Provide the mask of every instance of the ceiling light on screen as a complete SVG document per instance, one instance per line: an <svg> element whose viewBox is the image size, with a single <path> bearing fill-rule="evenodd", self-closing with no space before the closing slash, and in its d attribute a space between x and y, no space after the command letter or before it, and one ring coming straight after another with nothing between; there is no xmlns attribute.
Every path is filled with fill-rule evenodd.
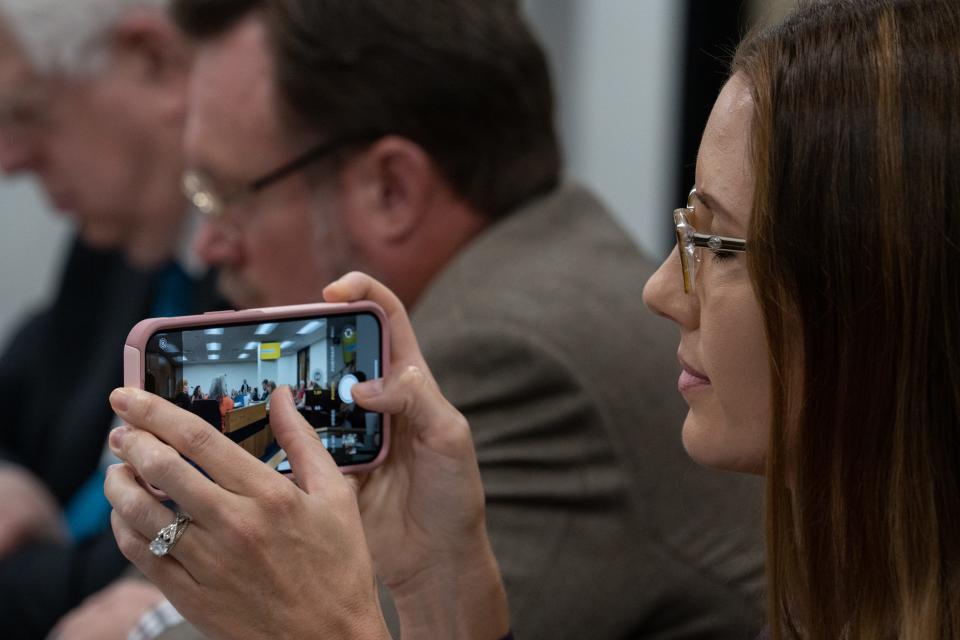
<svg viewBox="0 0 960 640"><path fill-rule="evenodd" d="M215 352L220 351L222 346L221 343L215 342L211 342L206 344L206 347L208 351L213 351Z"/></svg>
<svg viewBox="0 0 960 640"><path fill-rule="evenodd" d="M221 360L220 359L220 355L216 354L212 354L208 355L208 360L213 361Z"/></svg>
<svg viewBox="0 0 960 640"><path fill-rule="evenodd" d="M255 335L268 335L274 331L278 325L278 323L266 323L259 325L255 332Z"/></svg>
<svg viewBox="0 0 960 640"><path fill-rule="evenodd" d="M251 341L252 342L249 342L245 345L244 350L250 351L254 351L258 349L259 348L259 344L260 343Z"/></svg>
<svg viewBox="0 0 960 640"><path fill-rule="evenodd" d="M248 353L242 353L237 357L242 360L248 359L250 358L250 354Z"/></svg>
<svg viewBox="0 0 960 640"><path fill-rule="evenodd" d="M281 343L281 349L284 350L288 349L293 346L294 346L295 342L291 341L285 341Z"/></svg>
<svg viewBox="0 0 960 640"><path fill-rule="evenodd" d="M211 328L205 330L204 333L206 335L224 335L224 328Z"/></svg>
<svg viewBox="0 0 960 640"><path fill-rule="evenodd" d="M298 335L307 335L316 331L323 326L321 321L314 320L309 322L305 325L299 330L297 332Z"/></svg>

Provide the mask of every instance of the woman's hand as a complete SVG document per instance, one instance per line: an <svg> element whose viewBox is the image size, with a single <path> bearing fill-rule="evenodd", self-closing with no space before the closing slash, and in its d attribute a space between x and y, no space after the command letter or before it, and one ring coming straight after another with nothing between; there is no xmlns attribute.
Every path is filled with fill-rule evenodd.
<svg viewBox="0 0 960 640"><path fill-rule="evenodd" d="M505 594L485 530L483 491L469 428L463 417L443 398L420 353L409 320L399 300L381 284L362 274L349 274L324 291L329 302L372 300L387 312L391 342L391 371L385 379L356 385L352 394L364 409L392 414L391 449L384 463L371 473L343 477L307 423L297 414L286 388L271 398L271 426L297 477L299 488L259 462L200 419L152 395L134 390L117 390L111 398L115 409L133 428L114 431L110 445L127 464L113 469L105 487L114 508L114 530L123 553L160 587L180 612L206 633L220 638L283 632L304 637L376 637L385 633L374 593L370 553L378 573L394 594L405 638L453 638L493 640L506 634L509 623ZM176 501L194 520L168 558L155 558L148 550L149 540L175 517L137 482L136 473ZM211 476L215 485L182 459L178 452L193 460Z"/></svg>
<svg viewBox="0 0 960 640"><path fill-rule="evenodd" d="M288 388L274 393L271 409L271 426L296 475L299 487L249 454L201 419L152 394L134 389L117 389L111 396L112 407L131 426L117 429L110 436L111 449L127 463L110 468L104 490L113 507L112 524L121 551L159 588L183 615L212 638L271 637L389 638L379 609L371 560L365 541L355 494L313 431L295 410ZM140 484L137 476L165 493L193 520L167 557L158 558L147 549L150 540L176 517ZM207 478L181 457L181 453L197 463L213 480Z"/></svg>
<svg viewBox="0 0 960 640"><path fill-rule="evenodd" d="M379 576L394 595L405 640L416 637L499 638L506 634L509 624L506 598L485 529L484 494L469 427L464 417L444 398L423 359L408 318L400 300L382 284L365 275L353 272L327 287L323 295L328 302L374 301L383 308L388 318L391 341L391 370L385 379L359 384L352 389L356 402L365 409L392 414L391 448L385 463L372 472L358 476L358 498L368 544Z"/></svg>

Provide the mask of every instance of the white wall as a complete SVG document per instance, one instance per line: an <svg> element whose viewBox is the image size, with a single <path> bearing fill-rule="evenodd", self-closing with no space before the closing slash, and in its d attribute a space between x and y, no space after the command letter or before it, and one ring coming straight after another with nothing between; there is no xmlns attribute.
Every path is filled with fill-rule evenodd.
<svg viewBox="0 0 960 640"><path fill-rule="evenodd" d="M56 282L60 275L64 253L70 234L70 223L50 212L32 181L19 180L0 180L0 218L3 224L3 232L0 236L0 254L2 261L0 272L0 348L4 347L16 325L29 313L48 301L53 295Z"/></svg>
<svg viewBox="0 0 960 640"><path fill-rule="evenodd" d="M278 362L277 374L274 380L278 385L285 384L295 385L298 383L297 366L297 356L295 354L282 357Z"/></svg>
<svg viewBox="0 0 960 640"><path fill-rule="evenodd" d="M260 385L264 379L277 382L279 369L277 360L260 360L257 375L258 385Z"/></svg>
<svg viewBox="0 0 960 640"><path fill-rule="evenodd" d="M666 253L671 206L670 197L675 178L677 132L681 110L679 106L685 4L676 0L526 0L527 9L551 56L559 110L558 124L565 146L569 173L594 188L612 208L630 233L650 255L658 258Z"/></svg>
<svg viewBox="0 0 960 640"><path fill-rule="evenodd" d="M225 376L227 392L240 388L245 378L251 386L260 386L257 377L257 367L255 362L248 364L192 364L188 362L185 366L183 375L188 381L191 393L195 386L200 385L201 389L205 394L209 392L213 379L219 376Z"/></svg>

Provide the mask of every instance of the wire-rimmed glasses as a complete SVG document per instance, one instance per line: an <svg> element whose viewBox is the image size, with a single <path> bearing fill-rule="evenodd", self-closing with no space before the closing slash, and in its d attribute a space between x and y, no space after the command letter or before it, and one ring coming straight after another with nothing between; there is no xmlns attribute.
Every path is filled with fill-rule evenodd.
<svg viewBox="0 0 960 640"><path fill-rule="evenodd" d="M726 252L734 252L741 253L747 251L747 242L743 239L698 233L693 223L695 216L693 201L696 195L696 186L689 193L686 207L674 210L673 217L682 269L684 292L688 294L695 292L696 277L701 259L701 248L707 248L717 253Z"/></svg>

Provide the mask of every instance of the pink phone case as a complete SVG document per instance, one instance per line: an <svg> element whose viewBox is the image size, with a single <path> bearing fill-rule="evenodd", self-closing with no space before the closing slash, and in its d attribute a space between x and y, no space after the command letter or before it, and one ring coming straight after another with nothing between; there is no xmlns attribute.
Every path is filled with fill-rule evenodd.
<svg viewBox="0 0 960 640"><path fill-rule="evenodd" d="M253 309L242 311L228 311L212 312L201 315L145 319L134 326L128 335L124 348L124 385L144 389L145 361L144 354L148 340L156 333L160 331L238 323L250 323L366 312L378 317L381 329L381 375L385 377L388 373L390 348L387 318L380 306L372 302L363 301L351 303L322 303ZM383 422L382 446L374 461L357 465L340 466L343 473L356 473L368 471L382 463L388 453L390 441L390 416L384 413Z"/></svg>

